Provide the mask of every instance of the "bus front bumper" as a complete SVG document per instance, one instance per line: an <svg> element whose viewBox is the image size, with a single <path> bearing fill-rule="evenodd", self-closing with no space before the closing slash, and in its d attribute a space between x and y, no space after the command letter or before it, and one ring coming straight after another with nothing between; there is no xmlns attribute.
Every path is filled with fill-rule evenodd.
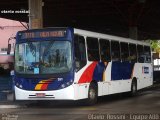
<svg viewBox="0 0 160 120"><path fill-rule="evenodd" d="M58 90L46 91L29 91L21 89L15 86L15 96L16 100L75 100L74 93L74 89L73 85L70 85L70 86L63 89Z"/></svg>

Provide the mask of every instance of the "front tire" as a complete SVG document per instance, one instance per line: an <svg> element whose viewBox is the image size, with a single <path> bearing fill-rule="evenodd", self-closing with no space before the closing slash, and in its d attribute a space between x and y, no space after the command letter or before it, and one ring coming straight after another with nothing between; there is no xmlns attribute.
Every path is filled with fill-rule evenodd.
<svg viewBox="0 0 160 120"><path fill-rule="evenodd" d="M93 105L97 103L98 92L97 91L97 85L95 83L91 83L89 87L88 93L88 97L86 101L87 105Z"/></svg>

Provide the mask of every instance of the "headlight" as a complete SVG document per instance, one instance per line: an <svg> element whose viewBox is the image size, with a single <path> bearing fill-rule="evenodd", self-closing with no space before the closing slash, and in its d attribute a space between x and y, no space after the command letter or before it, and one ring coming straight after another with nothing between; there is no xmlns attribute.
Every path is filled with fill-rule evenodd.
<svg viewBox="0 0 160 120"><path fill-rule="evenodd" d="M23 88L23 86L21 85L18 86L21 88Z"/></svg>
<svg viewBox="0 0 160 120"><path fill-rule="evenodd" d="M65 86L65 84L62 84L61 87L64 88Z"/></svg>
<svg viewBox="0 0 160 120"><path fill-rule="evenodd" d="M67 82L67 85L70 85L70 82Z"/></svg>
<svg viewBox="0 0 160 120"><path fill-rule="evenodd" d="M16 82L16 86L19 86L18 82L17 84Z"/></svg>

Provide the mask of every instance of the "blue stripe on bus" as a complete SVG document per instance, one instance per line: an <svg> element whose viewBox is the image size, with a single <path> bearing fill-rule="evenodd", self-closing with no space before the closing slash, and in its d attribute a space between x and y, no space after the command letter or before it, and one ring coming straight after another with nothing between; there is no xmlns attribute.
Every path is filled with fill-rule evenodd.
<svg viewBox="0 0 160 120"><path fill-rule="evenodd" d="M98 82L103 80L103 73L105 69L105 66L104 62L100 62L96 65L93 75L93 80L96 80Z"/></svg>
<svg viewBox="0 0 160 120"><path fill-rule="evenodd" d="M129 79L130 79L132 74L133 66L134 68L134 63L131 63L127 61L126 62L114 61L116 62L112 62L111 75L111 80L120 80L124 79L122 80Z"/></svg>

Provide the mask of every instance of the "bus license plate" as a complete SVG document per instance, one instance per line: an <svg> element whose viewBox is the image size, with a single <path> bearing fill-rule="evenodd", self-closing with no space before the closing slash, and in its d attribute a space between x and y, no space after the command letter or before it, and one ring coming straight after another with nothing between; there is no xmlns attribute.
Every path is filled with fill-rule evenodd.
<svg viewBox="0 0 160 120"><path fill-rule="evenodd" d="M45 97L45 93L36 93L36 97Z"/></svg>

